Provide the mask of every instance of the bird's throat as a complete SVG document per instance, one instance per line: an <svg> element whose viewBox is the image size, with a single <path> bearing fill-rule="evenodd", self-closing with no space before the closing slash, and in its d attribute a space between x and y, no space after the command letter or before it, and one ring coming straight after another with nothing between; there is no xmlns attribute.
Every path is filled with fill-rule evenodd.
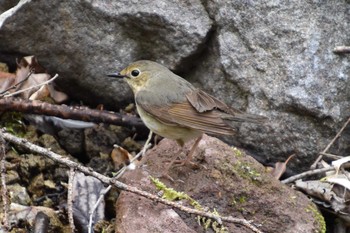
<svg viewBox="0 0 350 233"><path fill-rule="evenodd" d="M147 86L148 78L146 77L141 77L137 78L132 78L134 79L127 78L126 80L129 85L133 91L134 93L135 94L142 89L143 89Z"/></svg>

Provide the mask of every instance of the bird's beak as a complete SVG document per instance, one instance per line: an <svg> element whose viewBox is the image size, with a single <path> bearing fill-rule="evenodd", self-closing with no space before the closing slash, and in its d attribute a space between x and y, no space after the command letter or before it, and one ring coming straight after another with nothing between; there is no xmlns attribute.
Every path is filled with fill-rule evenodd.
<svg viewBox="0 0 350 233"><path fill-rule="evenodd" d="M119 74L121 73L110 73L112 74L107 74L108 78L109 77L124 78L128 76L124 75Z"/></svg>

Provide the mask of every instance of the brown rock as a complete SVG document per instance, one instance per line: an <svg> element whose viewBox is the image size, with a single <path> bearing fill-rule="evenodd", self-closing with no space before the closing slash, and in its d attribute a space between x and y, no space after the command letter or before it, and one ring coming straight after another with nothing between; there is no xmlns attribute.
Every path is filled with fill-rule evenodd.
<svg viewBox="0 0 350 233"><path fill-rule="evenodd" d="M200 166L195 170L187 166L170 168L169 174L176 182L165 179L160 179L169 187L187 194L200 203L201 207L206 207L210 210L217 210L221 216L229 216L251 220L262 231L266 233L271 232L300 233L319 232L323 223L323 218L319 214L315 205L304 195L282 184L265 171L264 167L249 156L237 149L229 146L217 139L209 136L204 136L192 160ZM205 232L204 227L199 225L195 216L184 213L178 210L173 211L168 207L123 191L117 202L117 213L116 232ZM154 148L147 153L144 159L142 168L125 173L123 181L146 191L157 193L155 186L151 183L149 176L156 176L163 172L166 165L165 161L173 158L178 148L177 144L171 140L164 139ZM252 232L246 228L237 225L224 223L229 232ZM183 150L187 153L192 143L188 143ZM190 205L183 200L183 204Z"/></svg>
<svg viewBox="0 0 350 233"><path fill-rule="evenodd" d="M116 233L128 233L132 232L143 233L159 232L166 233L177 233L179 232L194 233L196 232L186 225L186 224L176 212L172 209L162 204L157 204L145 198L138 196L134 194L124 193L119 197L117 204L118 217L116 224Z"/></svg>
<svg viewBox="0 0 350 233"><path fill-rule="evenodd" d="M182 232L195 233L195 231L188 227L177 213L171 208L165 205L157 203L143 197L138 196L138 195L125 192L122 192L118 199L116 209L117 213L116 226L115 232L120 233L127 233L132 232L145 233L152 232L173 233ZM149 178L149 174L140 170L129 172L124 177L133 185L138 186L144 190L151 191L151 190L155 191L154 187Z"/></svg>

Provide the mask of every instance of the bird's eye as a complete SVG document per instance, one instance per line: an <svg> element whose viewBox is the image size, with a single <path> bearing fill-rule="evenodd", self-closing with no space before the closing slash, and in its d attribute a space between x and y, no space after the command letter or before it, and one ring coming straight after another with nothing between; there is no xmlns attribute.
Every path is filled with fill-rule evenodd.
<svg viewBox="0 0 350 233"><path fill-rule="evenodd" d="M134 77L137 77L140 73L141 72L137 69L131 71L131 75Z"/></svg>

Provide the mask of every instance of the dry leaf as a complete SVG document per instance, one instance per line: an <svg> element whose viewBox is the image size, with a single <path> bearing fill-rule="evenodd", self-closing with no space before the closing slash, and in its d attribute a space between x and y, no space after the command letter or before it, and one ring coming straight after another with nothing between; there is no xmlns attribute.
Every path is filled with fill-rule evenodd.
<svg viewBox="0 0 350 233"><path fill-rule="evenodd" d="M336 169L336 174L338 174L340 167L344 164L350 161L350 156L346 156L348 157L344 157L340 159L333 161L332 160L332 164Z"/></svg>
<svg viewBox="0 0 350 233"><path fill-rule="evenodd" d="M49 96L49 90L47 85L43 85L45 86L41 86L40 89L33 93L29 98L31 100L42 100Z"/></svg>
<svg viewBox="0 0 350 233"><path fill-rule="evenodd" d="M52 84L51 83L47 85L48 87L49 95L55 102L56 103L61 103L67 100L68 99L68 95L62 92L55 90Z"/></svg>
<svg viewBox="0 0 350 233"><path fill-rule="evenodd" d="M12 86L15 82L16 75L11 73L5 72L0 72L0 92L3 92Z"/></svg>
<svg viewBox="0 0 350 233"><path fill-rule="evenodd" d="M29 56L21 58L17 65L16 75L13 74L0 72L0 92L9 89L9 87L14 86L16 87L8 91L11 93L27 89L30 89L18 94L21 98L33 100L43 100L49 97L53 99L57 103L61 103L67 100L69 98L65 93L55 90L52 83L41 85L39 85L51 79L51 76L47 73L45 68L40 65L37 60L34 56Z"/></svg>
<svg viewBox="0 0 350 233"><path fill-rule="evenodd" d="M0 72L3 72L8 73L9 71L9 69L6 63L1 63L0 61Z"/></svg>
<svg viewBox="0 0 350 233"><path fill-rule="evenodd" d="M296 155L294 154L293 154L288 157L288 159L284 162L277 162L275 165L275 166L271 172L272 176L278 180L283 174L286 170L287 164L290 160L292 158Z"/></svg>
<svg viewBox="0 0 350 233"><path fill-rule="evenodd" d="M28 78L26 81L17 86L16 91L25 89L31 87L35 86L46 81L50 79L50 75L46 73L39 73L45 71L45 69L38 63L37 59L33 56L28 56L23 58L22 58L18 64L17 62L16 80L15 84L17 84ZM27 99L34 93L40 89L40 87L37 87L24 92L19 95L23 98ZM31 72L32 71L34 72L28 77L28 76Z"/></svg>
<svg viewBox="0 0 350 233"><path fill-rule="evenodd" d="M115 169L119 169L123 167L123 166L127 166L130 165L130 161L131 161L133 157L128 151L121 147L117 145L114 145L114 148L112 152L111 153L111 157L114 163ZM129 168L131 169L135 168L134 167L134 165L131 165L133 166Z"/></svg>
<svg viewBox="0 0 350 233"><path fill-rule="evenodd" d="M82 230L82 232L88 232L88 226L89 222L90 214L94 207L101 193L104 189L104 186L102 182L94 177L90 176L87 176L80 172L76 172L73 181L73 214L76 226ZM93 221L94 223L105 218L105 203L104 198L99 204L93 216Z"/></svg>

